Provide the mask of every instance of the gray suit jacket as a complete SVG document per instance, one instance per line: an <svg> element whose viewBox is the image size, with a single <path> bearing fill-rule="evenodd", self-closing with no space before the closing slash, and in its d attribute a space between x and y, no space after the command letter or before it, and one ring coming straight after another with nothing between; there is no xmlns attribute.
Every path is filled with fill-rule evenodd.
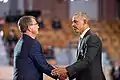
<svg viewBox="0 0 120 80"><path fill-rule="evenodd" d="M65 68L67 69L69 78L72 79L76 78L76 80L105 80L104 74L103 74L102 70L101 59L102 49L102 45L101 41L97 35L90 32L90 29L85 35L81 41L80 45L82 42L83 44L79 49L77 52L78 52L78 57L76 62L71 65ZM87 39L85 43L85 40L88 35L89 35L88 41Z"/></svg>

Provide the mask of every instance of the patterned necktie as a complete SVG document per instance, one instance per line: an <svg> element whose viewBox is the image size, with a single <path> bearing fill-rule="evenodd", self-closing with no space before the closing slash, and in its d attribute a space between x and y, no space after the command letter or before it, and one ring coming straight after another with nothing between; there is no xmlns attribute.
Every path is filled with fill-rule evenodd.
<svg viewBox="0 0 120 80"><path fill-rule="evenodd" d="M78 45L78 49L79 49L82 38L80 37Z"/></svg>
<svg viewBox="0 0 120 80"><path fill-rule="evenodd" d="M80 37L77 49L77 53L76 57L80 56L79 55L79 49L81 44L82 38Z"/></svg>

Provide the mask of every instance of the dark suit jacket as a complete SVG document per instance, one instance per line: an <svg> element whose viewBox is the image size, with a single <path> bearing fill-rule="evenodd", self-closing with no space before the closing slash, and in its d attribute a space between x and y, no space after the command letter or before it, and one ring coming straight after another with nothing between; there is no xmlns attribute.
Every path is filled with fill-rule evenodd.
<svg viewBox="0 0 120 80"><path fill-rule="evenodd" d="M43 80L43 73L44 73L50 76L55 78L56 77L50 75L51 71L53 68L52 66L48 64L45 58L42 53L42 49L40 44L37 40L33 39L27 35L23 34L22 38L20 39L16 45L15 49L14 50L14 79L12 80Z"/></svg>
<svg viewBox="0 0 120 80"><path fill-rule="evenodd" d="M84 45L80 48L78 49L81 49L80 51L77 52L79 53L77 61L71 65L67 67L66 68L68 72L68 75L70 79L76 78L76 80L105 80L105 78L102 71L101 60L102 48L102 44L99 38L96 34L91 33L90 30L85 34L85 35L81 41L80 44L81 44L84 39L87 39L86 38L89 34L89 37L87 41L86 42L86 44L82 44ZM85 56L84 58L82 54L81 56L81 50L84 50L83 51L83 53L85 53L85 49L87 49ZM87 43L87 47L86 45Z"/></svg>

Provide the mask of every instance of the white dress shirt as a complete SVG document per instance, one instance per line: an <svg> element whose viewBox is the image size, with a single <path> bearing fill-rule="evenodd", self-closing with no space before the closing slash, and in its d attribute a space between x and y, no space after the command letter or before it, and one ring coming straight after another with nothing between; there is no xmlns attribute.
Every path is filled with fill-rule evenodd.
<svg viewBox="0 0 120 80"><path fill-rule="evenodd" d="M87 28L87 29L83 31L83 32L80 36L80 38L83 38L87 32L87 31L91 29L89 28ZM80 46L80 41L79 39L78 50Z"/></svg>

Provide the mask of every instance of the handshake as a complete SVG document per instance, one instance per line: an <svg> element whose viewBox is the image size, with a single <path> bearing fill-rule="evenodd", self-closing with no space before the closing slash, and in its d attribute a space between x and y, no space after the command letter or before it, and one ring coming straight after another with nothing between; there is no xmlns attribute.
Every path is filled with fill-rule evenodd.
<svg viewBox="0 0 120 80"><path fill-rule="evenodd" d="M58 80L63 80L67 79L68 75L67 76L67 71L65 67L55 67L57 66L53 67L56 69L53 69L51 73L53 76L56 76L60 79Z"/></svg>

